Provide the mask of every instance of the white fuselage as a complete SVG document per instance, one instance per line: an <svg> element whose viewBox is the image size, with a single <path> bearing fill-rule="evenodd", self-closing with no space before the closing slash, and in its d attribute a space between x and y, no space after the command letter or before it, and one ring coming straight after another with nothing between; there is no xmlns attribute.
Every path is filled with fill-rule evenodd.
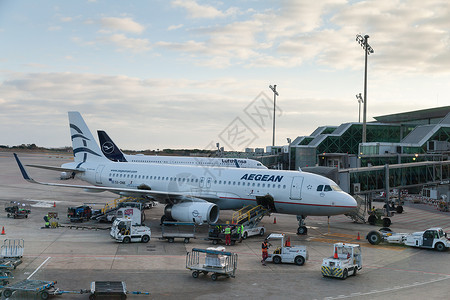
<svg viewBox="0 0 450 300"><path fill-rule="evenodd" d="M98 186L133 189L143 184L147 185L153 190L181 193L208 201L217 204L220 209L238 209L244 206L257 204L257 197L263 197L269 195L273 197L276 212L297 215L315 215L328 216L346 213L356 208L356 201L348 194L342 191L318 191L319 186L333 186L337 185L332 180L318 175L305 172L234 168L219 168L165 165L138 163L122 163L105 161L99 162L85 162L79 166L87 171L76 176L83 180Z"/></svg>
<svg viewBox="0 0 450 300"><path fill-rule="evenodd" d="M136 155L124 155L125 159L129 162L146 163L160 164L183 165L195 166L214 167L221 167L244 168L267 169L261 162L254 160L250 159L228 158L220 158L198 157L169 156L158 156Z"/></svg>

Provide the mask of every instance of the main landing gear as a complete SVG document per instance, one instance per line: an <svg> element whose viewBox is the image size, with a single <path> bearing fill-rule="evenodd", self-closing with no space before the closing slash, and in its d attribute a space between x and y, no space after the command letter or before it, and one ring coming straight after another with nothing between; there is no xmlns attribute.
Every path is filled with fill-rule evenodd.
<svg viewBox="0 0 450 300"><path fill-rule="evenodd" d="M305 222L306 216L298 215L297 214L297 218L299 225L299 226L297 230L297 234L300 235L306 235L307 233L307 227L305 226Z"/></svg>

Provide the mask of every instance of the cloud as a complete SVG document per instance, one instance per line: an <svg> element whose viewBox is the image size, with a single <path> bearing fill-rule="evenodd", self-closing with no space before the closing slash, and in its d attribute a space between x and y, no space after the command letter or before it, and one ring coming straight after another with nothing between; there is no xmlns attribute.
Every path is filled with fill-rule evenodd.
<svg viewBox="0 0 450 300"><path fill-rule="evenodd" d="M129 38L127 37L123 34L115 34L102 38L98 39L105 42L114 44L116 46L122 51L144 52L150 50L151 48L150 42L146 39Z"/></svg>
<svg viewBox="0 0 450 300"><path fill-rule="evenodd" d="M267 7L249 10L244 14L239 15L239 20L226 23L199 23L195 29L191 27L186 41L169 42L161 41L156 45L184 53L189 52L195 63L213 67L239 65L250 67L268 65L281 68L299 66L308 62L317 63L325 68L338 69L362 69L363 51L355 40L356 33L370 34L370 43L375 50L374 54L369 57L372 70L381 74L406 72L450 73L450 59L448 55L450 48L450 3L437 0L426 1L414 0L371 0L352 2L341 0L308 1L286 0L277 4L273 2ZM214 17L223 16L220 10L211 6L202 6L194 1L172 1L173 6L186 8L192 17ZM215 60L222 62L215 64Z"/></svg>
<svg viewBox="0 0 450 300"><path fill-rule="evenodd" d="M191 18L204 18L208 19L219 18L236 15L238 13L238 9L234 7L229 8L225 11L222 11L210 5L199 5L196 1L192 0L176 0L172 1L172 5L176 7L180 7L186 9L186 10Z"/></svg>
<svg viewBox="0 0 450 300"><path fill-rule="evenodd" d="M179 25L173 25L169 26L167 30L172 31L170 30L175 30L183 27L185 25L181 24L177 24Z"/></svg>
<svg viewBox="0 0 450 300"><path fill-rule="evenodd" d="M109 17L105 17L100 20L102 27L107 29L117 31L121 31L136 34L140 34L145 30L144 26L134 21L130 18L121 18Z"/></svg>

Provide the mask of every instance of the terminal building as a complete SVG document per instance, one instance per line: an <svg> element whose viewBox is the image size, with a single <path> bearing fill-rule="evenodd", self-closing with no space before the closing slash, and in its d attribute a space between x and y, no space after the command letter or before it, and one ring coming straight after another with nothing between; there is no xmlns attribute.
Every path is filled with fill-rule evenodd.
<svg viewBox="0 0 450 300"><path fill-rule="evenodd" d="M370 205L373 196L380 192L388 194L394 188L399 191L403 189L431 190L430 194L439 189L441 195L446 195L450 198L449 186L450 174L450 162L448 158L450 153L450 106L433 108L374 117L375 121L367 123L366 143L362 143L362 123L356 122L345 123L338 126L321 126L308 136L300 136L296 138L288 145L273 147L269 145L263 155L261 149L254 151L248 150L244 153L229 153L232 155L257 159L270 168L308 171L326 176L337 182L343 190L356 196L360 195L365 198Z"/></svg>

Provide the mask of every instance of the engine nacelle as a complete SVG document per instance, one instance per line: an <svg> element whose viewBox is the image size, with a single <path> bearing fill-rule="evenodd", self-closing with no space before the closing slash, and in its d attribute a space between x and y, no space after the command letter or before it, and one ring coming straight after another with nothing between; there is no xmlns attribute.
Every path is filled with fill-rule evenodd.
<svg viewBox="0 0 450 300"><path fill-rule="evenodd" d="M165 208L165 216L169 219L176 220L182 222L193 222L200 225L204 223L216 223L219 217L219 210L218 206L212 203L204 202L184 202L173 205L167 205Z"/></svg>

